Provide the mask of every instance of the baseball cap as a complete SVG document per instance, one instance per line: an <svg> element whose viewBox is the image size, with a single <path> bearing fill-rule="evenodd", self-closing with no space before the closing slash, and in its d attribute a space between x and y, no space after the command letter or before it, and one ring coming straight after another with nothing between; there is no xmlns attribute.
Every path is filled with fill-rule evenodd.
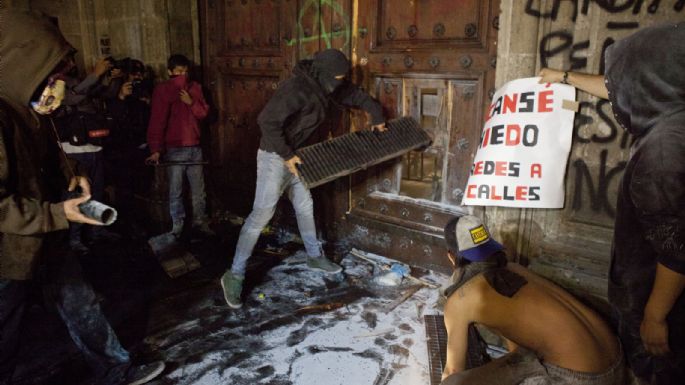
<svg viewBox="0 0 685 385"><path fill-rule="evenodd" d="M454 219L449 222L445 229L445 238L449 249L455 254L472 262L481 262L485 260L494 253L505 248L492 238L488 229L480 218L470 215L466 215Z"/></svg>

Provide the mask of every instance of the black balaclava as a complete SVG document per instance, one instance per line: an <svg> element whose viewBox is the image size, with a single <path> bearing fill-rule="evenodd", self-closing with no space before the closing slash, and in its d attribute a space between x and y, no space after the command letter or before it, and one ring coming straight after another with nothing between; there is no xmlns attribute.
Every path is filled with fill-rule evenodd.
<svg viewBox="0 0 685 385"><path fill-rule="evenodd" d="M313 71L313 75L326 94L330 94L334 92L337 87L341 85L344 81L343 79L337 79L334 77L341 75L347 75L350 69L350 63L346 56L340 51L336 49L326 49L315 54L312 65Z"/></svg>

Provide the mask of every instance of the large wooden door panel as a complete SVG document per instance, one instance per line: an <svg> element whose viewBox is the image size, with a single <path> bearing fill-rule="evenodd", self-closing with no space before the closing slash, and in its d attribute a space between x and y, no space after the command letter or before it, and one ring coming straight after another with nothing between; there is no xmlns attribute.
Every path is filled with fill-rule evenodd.
<svg viewBox="0 0 685 385"><path fill-rule="evenodd" d="M411 1L401 0L377 0L376 5L379 23L376 32L377 48L386 48L403 49L410 46L420 49L429 50L437 46L448 44L465 44L482 47L486 44L481 38L486 35L486 14L479 0L454 0L448 1L442 0Z"/></svg>
<svg viewBox="0 0 685 385"><path fill-rule="evenodd" d="M225 40L224 45L226 53L267 54L280 55L282 42L281 29L283 8L286 1L258 0L226 0L225 5L225 12L232 17L224 19Z"/></svg>
<svg viewBox="0 0 685 385"><path fill-rule="evenodd" d="M433 139L432 145L423 152L412 152L397 161L385 163L366 172L363 178L353 177L350 220L358 227L361 223L369 233L383 229L392 229L386 236L354 237L360 230L356 227L351 231L355 242L368 249L411 260L417 264L434 266L444 262L444 248L441 240L443 227L450 217L466 212L460 205L470 168L480 137L483 113L494 90L498 1L454 0L430 0L409 2L398 0L360 0L358 25L360 31L356 50L359 63L364 64L361 77L383 105L388 117L409 116L416 118ZM385 249L380 243L387 243L390 250Z"/></svg>
<svg viewBox="0 0 685 385"><path fill-rule="evenodd" d="M218 196L231 198L220 201L224 208L243 215L249 211L254 193L256 170L256 154L261 133L257 124L257 116L278 86L278 82L291 76L291 72L298 60L312 57L317 51L327 48L339 48L349 55L352 31L352 9L350 0L200 0L204 79L212 95L218 118L211 128L211 158ZM327 124L321 130L336 128L336 134L338 126ZM324 140L328 135L318 132L315 136Z"/></svg>
<svg viewBox="0 0 685 385"><path fill-rule="evenodd" d="M498 0L425 0L408 2L401 0L201 0L205 80L217 104L219 120L212 128L213 163L218 164L222 182L218 196L235 196L225 202L227 208L242 214L248 210L254 192L255 158L259 137L256 116L272 94L278 81L287 78L298 60L308 58L321 49L337 48L349 55L353 64L353 80L381 100L388 118L410 115L416 118L433 137L433 144L424 152L416 152L313 190L320 227L329 230L325 237L350 241L357 246L434 266L445 260L440 231L450 217L465 210L459 205L481 129L483 113L494 86ZM367 116L362 113L353 113L350 119L335 112L314 136L320 140L368 126ZM364 233L376 235L365 237L355 236Z"/></svg>

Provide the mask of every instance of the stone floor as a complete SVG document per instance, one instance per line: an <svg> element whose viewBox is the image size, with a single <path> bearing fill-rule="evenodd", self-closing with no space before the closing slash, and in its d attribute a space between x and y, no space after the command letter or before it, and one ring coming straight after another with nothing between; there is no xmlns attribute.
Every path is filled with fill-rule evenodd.
<svg viewBox="0 0 685 385"><path fill-rule="evenodd" d="M202 264L202 268L175 279L168 278L145 246L144 239L97 246L82 262L87 275L102 298L103 308L123 343L140 360L164 359L168 367L153 384L281 384L306 385L313 384L398 385L430 383L423 315L436 313L437 290L422 288L398 306L396 300L412 288L407 282L395 287L380 286L374 279L376 273L372 265L346 253L339 254L344 273L328 276L307 269L301 246L280 234L266 235L258 245L258 250L250 261L244 296L245 306L239 310L231 310L224 303L218 279L228 265L239 226L228 225L218 229L222 239L187 244ZM89 371L56 314L36 296L25 325L19 367L15 377L19 384L90 384ZM435 273L413 271L428 280L439 282L447 278Z"/></svg>

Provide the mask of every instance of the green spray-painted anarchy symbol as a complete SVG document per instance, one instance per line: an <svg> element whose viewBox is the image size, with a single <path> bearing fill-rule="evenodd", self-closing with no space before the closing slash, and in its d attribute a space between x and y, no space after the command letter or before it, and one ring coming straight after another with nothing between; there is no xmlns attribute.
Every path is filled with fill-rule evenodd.
<svg viewBox="0 0 685 385"><path fill-rule="evenodd" d="M286 41L287 46L293 46L299 42L304 43L321 39L325 44L326 48L332 48L331 40L340 37L344 37L345 43L343 49L347 46L350 39L350 29L342 7L341 5L333 0L307 0L299 13L297 27L297 31L298 37ZM334 14L338 14L343 22L342 28L338 31L327 31L323 22L321 22L321 11L326 7L331 8ZM310 10L313 10L314 14L320 16L313 20L319 20L319 25L321 33L319 35L305 36L304 18Z"/></svg>

